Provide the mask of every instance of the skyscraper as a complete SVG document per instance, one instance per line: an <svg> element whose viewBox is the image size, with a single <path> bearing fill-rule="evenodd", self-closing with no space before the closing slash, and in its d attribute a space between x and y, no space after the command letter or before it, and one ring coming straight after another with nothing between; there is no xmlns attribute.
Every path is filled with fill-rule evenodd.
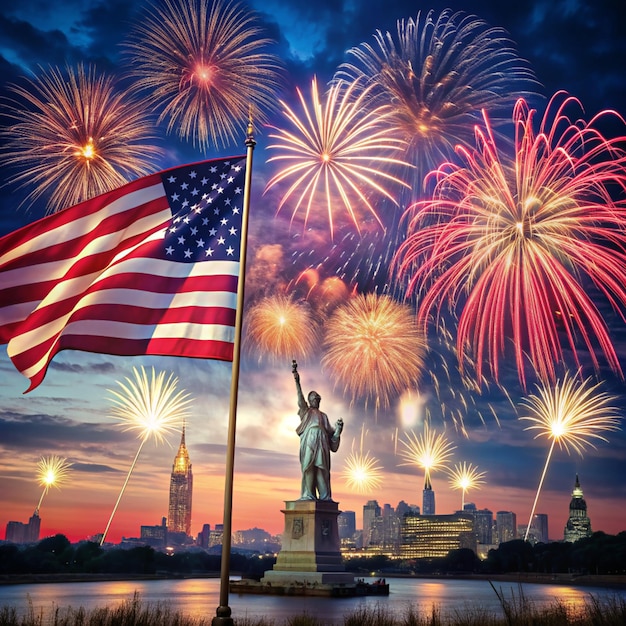
<svg viewBox="0 0 626 626"><path fill-rule="evenodd" d="M496 519L497 541L499 544L511 541L517 538L517 532L516 515L514 512L506 511L498 511L496 514Z"/></svg>
<svg viewBox="0 0 626 626"><path fill-rule="evenodd" d="M432 488L429 477L426 477L423 493L422 510L422 515L435 515L435 494Z"/></svg>
<svg viewBox="0 0 626 626"><path fill-rule="evenodd" d="M381 509L376 500L369 500L363 507L363 547L365 548L369 546L372 538L372 532L377 518L381 517Z"/></svg>
<svg viewBox="0 0 626 626"><path fill-rule="evenodd" d="M173 464L170 483L168 529L168 533L184 533L187 537L191 535L192 490L193 484L192 466L185 443L185 425L183 427L180 445Z"/></svg>
<svg viewBox="0 0 626 626"><path fill-rule="evenodd" d="M548 523L548 515L544 513L538 513L533 516L532 523L532 527L534 528L537 542L547 543L549 542Z"/></svg>
<svg viewBox="0 0 626 626"><path fill-rule="evenodd" d="M489 545L493 545L493 512L487 508L474 511L474 526L478 544Z"/></svg>
<svg viewBox="0 0 626 626"><path fill-rule="evenodd" d="M338 517L338 530L340 539L351 539L354 535L356 531L356 515L354 511L342 511Z"/></svg>
<svg viewBox="0 0 626 626"><path fill-rule="evenodd" d="M587 505L584 499L582 489L581 489L578 475L576 475L575 486L573 490L569 508L569 517L564 530L564 541L573 543L579 539L592 536L592 532L590 519L587 514Z"/></svg>

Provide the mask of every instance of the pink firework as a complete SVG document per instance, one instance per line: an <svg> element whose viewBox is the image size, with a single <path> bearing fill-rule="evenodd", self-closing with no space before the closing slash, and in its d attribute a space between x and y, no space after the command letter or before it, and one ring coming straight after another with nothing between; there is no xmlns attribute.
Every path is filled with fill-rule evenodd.
<svg viewBox="0 0 626 626"><path fill-rule="evenodd" d="M430 175L436 184L432 199L416 204L407 215L410 233L393 260L398 277L409 281L409 293L420 294L419 319L425 326L448 306L458 315L457 347L460 355L467 352L475 358L478 380L486 364L497 381L500 361L512 350L521 384L525 385L527 366L542 380L555 380L555 363L563 359L565 349L570 349L578 367L580 347L587 349L597 369L601 352L612 369L621 374L621 367L604 318L593 298L607 300L624 320L626 287L621 277L626 273L626 137L606 138L596 126L607 117L625 123L614 111L602 111L589 122L569 118L565 110L581 103L560 91L550 100L537 133L534 129L535 114L521 98L512 112L515 126L515 157L506 156L497 147L488 117L484 115L485 129L476 127L476 149L456 148L462 164L446 163Z"/></svg>

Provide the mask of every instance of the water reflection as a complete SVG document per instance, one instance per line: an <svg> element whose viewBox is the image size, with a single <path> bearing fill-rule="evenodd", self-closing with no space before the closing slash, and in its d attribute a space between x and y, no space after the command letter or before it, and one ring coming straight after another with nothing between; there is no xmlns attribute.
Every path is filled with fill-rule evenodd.
<svg viewBox="0 0 626 626"><path fill-rule="evenodd" d="M434 607L443 616L458 616L459 612L472 611L476 614L504 615L498 595L514 606L519 606L521 600L528 601L538 608L559 602L565 606L576 608L588 601L591 595L601 600L619 597L626 599L626 590L534 584L497 583L492 587L489 581L472 580L397 579L391 578L389 597L374 596L355 598L280 597L275 596L230 594L229 602L234 618L253 617L266 617L275 619L279 623L294 615L309 614L321 619L338 622L346 615L360 608L378 608L398 618L405 616L410 607L422 613L431 614ZM67 607L90 609L117 606L137 593L143 603L165 603L172 609L193 617L213 617L219 602L219 579L179 579L173 580L68 583L16 585L0 585L0 606L14 606L20 615L26 614L30 603L37 614L48 615L56 608L63 609Z"/></svg>

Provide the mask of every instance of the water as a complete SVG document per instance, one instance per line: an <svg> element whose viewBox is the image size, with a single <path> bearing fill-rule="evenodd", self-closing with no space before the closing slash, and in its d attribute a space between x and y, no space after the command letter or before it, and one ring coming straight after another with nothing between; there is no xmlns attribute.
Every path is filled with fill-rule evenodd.
<svg viewBox="0 0 626 626"><path fill-rule="evenodd" d="M433 606L439 607L443 617L459 612L485 610L497 615L502 615L500 603L489 582L480 580L457 580L389 578L390 595L347 598L291 597L263 595L230 594L229 603L234 618L270 617L280 623L293 615L308 614L332 623L341 621L342 617L360 608L380 608L400 619L410 606L429 613ZM112 607L131 599L136 592L144 604L165 603L172 609L191 617L213 618L219 602L220 579L192 579L0 585L0 606L14 606L20 615L26 614L31 604L37 614L41 613L45 616L54 609ZM496 583L494 587L510 601L519 599L521 594L538 607L549 605L557 600L574 608L583 604L592 595L599 599L626 598L626 590L527 583Z"/></svg>

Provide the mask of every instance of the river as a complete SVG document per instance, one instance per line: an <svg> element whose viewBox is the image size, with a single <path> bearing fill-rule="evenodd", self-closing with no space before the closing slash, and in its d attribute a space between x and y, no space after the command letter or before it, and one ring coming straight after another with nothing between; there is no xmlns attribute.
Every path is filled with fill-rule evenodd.
<svg viewBox="0 0 626 626"><path fill-rule="evenodd" d="M388 578L391 593L386 597L376 596L345 598L293 597L230 594L229 603L234 618L273 618L278 625L294 615L309 614L336 624L346 615L360 608L378 608L400 619L410 606L428 614L433 606L439 609L443 617L469 611L485 611L502 616L501 605L493 588L487 580ZM143 603L161 603L188 616L210 618L214 616L219 600L219 578L190 579L22 584L0 585L0 606L14 606L20 615L27 614L31 605L37 614L48 615L53 609L112 607L132 598L136 592ZM516 583L499 583L493 585L508 601L518 602L522 596L538 607L553 604L556 600L573 607L580 606L592 596L600 600L620 598L626 599L626 589L608 589L601 587L580 587L554 584Z"/></svg>

